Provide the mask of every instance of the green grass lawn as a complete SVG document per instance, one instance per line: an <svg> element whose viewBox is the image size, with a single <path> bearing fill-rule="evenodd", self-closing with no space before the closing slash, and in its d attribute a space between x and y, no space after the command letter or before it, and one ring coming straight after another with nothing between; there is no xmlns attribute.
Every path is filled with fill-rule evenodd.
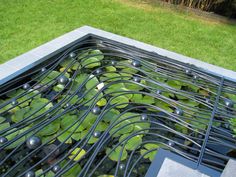
<svg viewBox="0 0 236 177"><path fill-rule="evenodd" d="M185 13L176 12L172 10L161 7L154 7L147 5L141 6L133 1L131 3L124 0L72 0L68 1L64 0L52 0L48 1L44 0L0 0L0 64L14 57L72 30L85 25L89 25L132 38L185 55L202 60L206 62L224 67L229 69L236 70L236 26L207 21Z"/></svg>

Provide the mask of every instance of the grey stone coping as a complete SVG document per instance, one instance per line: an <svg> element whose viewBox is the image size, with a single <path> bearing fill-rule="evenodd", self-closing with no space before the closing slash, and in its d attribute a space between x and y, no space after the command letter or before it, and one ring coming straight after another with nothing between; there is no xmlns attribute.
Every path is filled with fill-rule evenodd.
<svg viewBox="0 0 236 177"><path fill-rule="evenodd" d="M191 64L196 66L212 74L225 77L225 78L236 82L236 72L229 70L210 64L188 57L184 56L180 54L156 47L125 37L120 36L115 34L98 29L88 26L84 26L80 28L65 34L51 41L46 43L23 54L1 65L0 66L0 85L19 75L51 57L52 56L61 51L66 47L68 47L81 40L91 35L100 36L100 37L108 39L131 46L133 46L147 51L156 53L163 56L185 63Z"/></svg>
<svg viewBox="0 0 236 177"><path fill-rule="evenodd" d="M221 177L231 177L236 176L236 160L230 159L227 164L222 173Z"/></svg>
<svg viewBox="0 0 236 177"><path fill-rule="evenodd" d="M220 177L221 173L213 169L201 164L198 165L197 162L195 162L168 150L163 150L165 149L160 148L157 153L148 170L146 174L145 173L145 177Z"/></svg>

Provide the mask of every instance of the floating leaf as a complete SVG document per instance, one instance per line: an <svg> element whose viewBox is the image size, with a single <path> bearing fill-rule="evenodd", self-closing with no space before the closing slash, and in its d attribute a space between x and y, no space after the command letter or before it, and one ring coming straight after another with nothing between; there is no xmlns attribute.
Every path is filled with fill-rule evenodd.
<svg viewBox="0 0 236 177"><path fill-rule="evenodd" d="M127 140L125 145L125 149L129 150L133 150L139 145L142 143L142 137L139 135L137 135ZM119 140L119 142L121 142L131 134L125 134L121 136Z"/></svg>
<svg viewBox="0 0 236 177"><path fill-rule="evenodd" d="M120 74L112 72L110 73L104 73L100 78L101 81L110 82L120 80Z"/></svg>
<svg viewBox="0 0 236 177"><path fill-rule="evenodd" d="M47 136L57 133L60 128L60 121L56 120L57 121L54 121L49 124L42 129L39 133L40 136Z"/></svg>
<svg viewBox="0 0 236 177"><path fill-rule="evenodd" d="M2 131L10 127L10 123L8 122L4 123L1 123L0 126L0 131Z"/></svg>
<svg viewBox="0 0 236 177"><path fill-rule="evenodd" d="M161 100L156 99L155 101L155 105L160 108L166 111L171 113L172 112L174 111L168 106L171 106L167 103Z"/></svg>
<svg viewBox="0 0 236 177"><path fill-rule="evenodd" d="M64 175L63 173L63 177L74 177L78 176L81 170L81 166L78 164L76 164L68 170Z"/></svg>
<svg viewBox="0 0 236 177"><path fill-rule="evenodd" d="M89 138L88 144L93 144L98 141L98 138L96 138L92 136Z"/></svg>
<svg viewBox="0 0 236 177"><path fill-rule="evenodd" d="M142 148L140 152L142 156L143 155L148 151L151 150L155 150L148 153L144 156L144 158L149 159L151 161L153 161L160 146L157 144L147 143L149 144L145 144L143 150Z"/></svg>
<svg viewBox="0 0 236 177"><path fill-rule="evenodd" d="M142 94L133 94L133 97L131 99L132 102L143 104L151 104L155 103L155 99L153 97L146 95L142 96Z"/></svg>
<svg viewBox="0 0 236 177"><path fill-rule="evenodd" d="M177 123L175 125L175 130L180 132L184 134L188 134L188 128L185 126L181 125Z"/></svg>
<svg viewBox="0 0 236 177"><path fill-rule="evenodd" d="M129 120L125 120L120 122L110 130L110 134L111 134L115 133L114 134L113 136L115 137L128 133L132 132L134 129L134 124L131 123L133 122Z"/></svg>
<svg viewBox="0 0 236 177"><path fill-rule="evenodd" d="M145 87L141 86L146 84L146 81L145 80L141 80L140 83L125 83L125 87L130 90L139 91L143 89ZM140 85L141 84L143 85Z"/></svg>
<svg viewBox="0 0 236 177"><path fill-rule="evenodd" d="M109 124L104 122L100 121L97 126L96 125L95 131L104 131L108 128Z"/></svg>
<svg viewBox="0 0 236 177"><path fill-rule="evenodd" d="M72 151L70 156L69 157L69 158L75 160L73 161L78 161L79 160L85 156L86 152L85 150L80 148L76 148L76 149Z"/></svg>
<svg viewBox="0 0 236 177"><path fill-rule="evenodd" d="M116 70L116 68L112 66L107 66L106 69L108 72L115 72Z"/></svg>
<svg viewBox="0 0 236 177"><path fill-rule="evenodd" d="M106 99L105 98L101 98L96 104L101 107L101 106L105 106L107 103Z"/></svg>
<svg viewBox="0 0 236 177"><path fill-rule="evenodd" d="M88 74L80 74L76 76L75 81L76 81L78 86L85 82L88 78Z"/></svg>
<svg viewBox="0 0 236 177"><path fill-rule="evenodd" d="M118 96L114 98L113 98L110 103L113 105L116 104L120 104L115 106L118 108L123 108L127 106L128 104L127 103L129 102L128 98L124 96ZM125 102L126 104L124 104Z"/></svg>
<svg viewBox="0 0 236 177"><path fill-rule="evenodd" d="M87 58L83 60L82 65L83 67L88 68L90 69L101 65L100 60L98 58L94 57L89 57L91 58Z"/></svg>
<svg viewBox="0 0 236 177"><path fill-rule="evenodd" d="M18 96L24 92L24 90L22 89L15 89L17 90L13 90L7 93L6 92L6 96L7 96L11 98Z"/></svg>
<svg viewBox="0 0 236 177"><path fill-rule="evenodd" d="M120 72L122 73L120 73L122 80L129 80L134 76L132 74L124 73Z"/></svg>
<svg viewBox="0 0 236 177"><path fill-rule="evenodd" d="M97 55L93 57L97 58L98 60L102 60L104 57L103 53L99 50L97 49L95 50L91 50L89 53L89 55Z"/></svg>
<svg viewBox="0 0 236 177"><path fill-rule="evenodd" d="M121 73L126 73L133 74L138 73L136 72L140 71L135 68L128 67L122 66L124 67L121 71L123 72Z"/></svg>
<svg viewBox="0 0 236 177"><path fill-rule="evenodd" d="M53 87L53 90L57 92L60 92L65 89L65 86L61 84L57 84L57 85Z"/></svg>
<svg viewBox="0 0 236 177"><path fill-rule="evenodd" d="M124 149L123 148L122 155L119 153L121 153L122 148L123 147L120 146L116 147L112 152L111 150L109 147L106 151L106 153L111 160L115 161L119 161L119 157L121 161L125 160L127 158L127 154L128 155L126 150ZM108 153L110 153L111 151L111 154ZM119 156L121 155L121 157Z"/></svg>
<svg viewBox="0 0 236 177"><path fill-rule="evenodd" d="M187 105L194 107L198 106L200 104L196 101L194 101L189 99L187 100L181 100L179 101Z"/></svg>
<svg viewBox="0 0 236 177"><path fill-rule="evenodd" d="M180 90L182 86L181 82L180 82L176 80L169 80L166 82L170 87Z"/></svg>
<svg viewBox="0 0 236 177"><path fill-rule="evenodd" d="M89 79L88 82L86 84L86 89L90 90L92 88L96 88L96 87L99 83L98 79L93 75L91 75L90 77L90 81Z"/></svg>
<svg viewBox="0 0 236 177"><path fill-rule="evenodd" d="M29 112L30 108L28 107L27 107L20 109L16 110L16 112L11 116L11 120L14 122L18 122L24 119L26 113Z"/></svg>
<svg viewBox="0 0 236 177"><path fill-rule="evenodd" d="M75 124L75 123L78 119L76 115L71 115L68 113L66 114L64 114L61 118L60 125L62 129L68 129L66 128L70 127Z"/></svg>
<svg viewBox="0 0 236 177"><path fill-rule="evenodd" d="M8 140L9 141L13 140L15 138L17 139L15 140L10 144L5 148L7 149L12 149L24 142L26 138L25 137L25 136L20 137L22 138L17 138L18 135L22 133L23 133L24 130L19 131L18 129L14 128L12 129L8 132L6 133L10 135L7 135L6 137ZM5 126L6 128L6 125Z"/></svg>
<svg viewBox="0 0 236 177"><path fill-rule="evenodd" d="M51 81L56 79L60 74L60 72L56 71L52 70L54 71L50 71L49 74L48 72L46 78L45 75L40 76L42 77L37 78L37 81L39 81L44 84L45 84Z"/></svg>
<svg viewBox="0 0 236 177"><path fill-rule="evenodd" d="M137 122L135 123L134 124L134 131L138 131L150 128L150 123L146 122ZM148 130L145 130L145 132L148 132Z"/></svg>
<svg viewBox="0 0 236 177"><path fill-rule="evenodd" d="M0 124L4 122L5 120L5 118L1 116L0 117Z"/></svg>
<svg viewBox="0 0 236 177"><path fill-rule="evenodd" d="M56 138L61 142L63 142L67 144L71 144L72 142L71 135L72 133L66 131L66 132L63 133ZM60 132L61 131L57 132L60 133Z"/></svg>
<svg viewBox="0 0 236 177"><path fill-rule="evenodd" d="M81 136L81 132L77 132L79 133L74 133L72 134L72 138L77 141L81 140L82 139Z"/></svg>
<svg viewBox="0 0 236 177"><path fill-rule="evenodd" d="M46 143L50 144L54 142L56 139L57 134L53 134L48 136L43 136L41 137L42 141L42 143Z"/></svg>
<svg viewBox="0 0 236 177"><path fill-rule="evenodd" d="M115 109L112 109L108 111L103 115L103 121L108 122L113 122L115 119L116 121L116 119L120 113L119 111Z"/></svg>

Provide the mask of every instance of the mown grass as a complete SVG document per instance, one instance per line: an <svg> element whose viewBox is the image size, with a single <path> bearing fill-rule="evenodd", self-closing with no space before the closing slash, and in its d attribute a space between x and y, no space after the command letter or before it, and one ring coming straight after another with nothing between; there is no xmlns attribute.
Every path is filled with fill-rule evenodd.
<svg viewBox="0 0 236 177"><path fill-rule="evenodd" d="M84 25L89 25L132 38L185 55L202 60L209 63L224 67L229 69L236 70L236 26L213 22L204 20L194 16L161 7L148 5L139 5L139 1L117 0L94 0L90 1L78 0L52 0L48 1L44 0L0 0L0 64L12 58L63 34Z"/></svg>

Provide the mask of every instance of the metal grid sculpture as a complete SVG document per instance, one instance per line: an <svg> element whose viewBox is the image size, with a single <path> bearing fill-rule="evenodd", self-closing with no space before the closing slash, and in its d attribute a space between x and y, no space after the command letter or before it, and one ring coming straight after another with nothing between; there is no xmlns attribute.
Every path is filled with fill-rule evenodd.
<svg viewBox="0 0 236 177"><path fill-rule="evenodd" d="M236 95L236 83L209 74L193 66L187 65L156 54L146 52L106 40L90 39L79 43L61 53L29 72L1 86L0 91L0 176L47 176L126 176L144 176L160 147L181 155L198 163L206 165L220 171L223 169L229 158L236 158L236 140L234 136L236 132L236 111L235 107Z"/></svg>

